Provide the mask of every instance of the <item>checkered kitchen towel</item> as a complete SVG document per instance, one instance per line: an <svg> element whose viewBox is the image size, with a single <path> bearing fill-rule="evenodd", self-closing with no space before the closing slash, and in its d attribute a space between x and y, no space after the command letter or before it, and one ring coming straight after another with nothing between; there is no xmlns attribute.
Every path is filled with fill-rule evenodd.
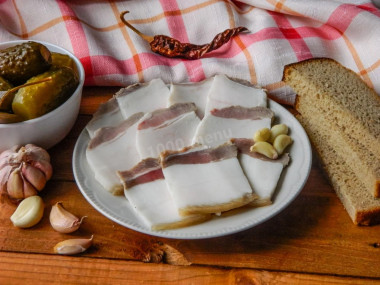
<svg viewBox="0 0 380 285"><path fill-rule="evenodd" d="M368 84L380 94L380 12L369 1L357 0L346 1L330 0L243 0L239 1L215 0L132 0L128 1L58 0L0 0L0 41L26 39L47 41L61 46L73 52L83 63L86 74L86 85L125 86L133 83L147 81L160 76L165 82L189 82L200 81L217 73L221 73L251 81L268 89L271 97L283 103L292 104L295 95L281 81L283 65L314 57L328 57L333 58L345 66L359 73ZM241 26L247 27L251 33L238 35L226 45L202 59L193 61L177 59L169 59L151 52L149 45L120 21L119 13L129 9L126 19L139 30L148 35L165 34L182 41L198 44L208 43L218 33L232 27Z"/></svg>

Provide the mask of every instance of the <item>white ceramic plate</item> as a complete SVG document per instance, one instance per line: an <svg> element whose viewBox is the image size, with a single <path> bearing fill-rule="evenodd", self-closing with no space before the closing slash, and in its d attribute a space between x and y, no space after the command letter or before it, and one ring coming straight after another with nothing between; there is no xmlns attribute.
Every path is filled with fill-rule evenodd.
<svg viewBox="0 0 380 285"><path fill-rule="evenodd" d="M284 123L288 125L291 133L290 134L294 142L290 148L290 152L291 162L284 170L280 179L272 205L264 207L251 209L232 215L223 217L216 217L206 222L201 224L174 230L153 231L144 224L137 216L127 200L122 196L114 196L104 190L100 184L94 179L94 175L87 162L85 153L87 145L89 141L89 136L85 128L81 133L76 144L73 155L73 169L75 178L80 190L89 203L102 214L117 223L134 230L151 235L168 238L185 239L198 239L216 237L230 234L245 230L255 226L269 219L280 212L295 199L302 189L308 177L310 171L312 158L310 142L304 130L295 117L280 105L273 101L269 100L269 106L275 113L275 123Z"/></svg>

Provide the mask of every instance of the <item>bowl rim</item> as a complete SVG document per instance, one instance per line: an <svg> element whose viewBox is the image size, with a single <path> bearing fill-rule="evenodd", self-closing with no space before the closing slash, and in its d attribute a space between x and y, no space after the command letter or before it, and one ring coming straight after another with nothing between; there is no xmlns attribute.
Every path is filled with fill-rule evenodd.
<svg viewBox="0 0 380 285"><path fill-rule="evenodd" d="M83 87L85 79L85 73L84 68L80 60L71 52L64 48L54 44L44 41L28 39L26 40L17 40L2 42L0 43L0 47L4 45L10 46L20 44L26 42L36 42L44 45L50 50L49 46L62 51L66 54L70 56L74 61L77 67L78 71L79 83L77 87L73 92L71 96L62 104L53 110L39 117L15 123L7 124L0 124L0 129L11 128L16 127L22 125L31 125L40 121L47 119L51 117L60 110L64 108L64 106L69 104L71 101L75 100L77 96L81 97L81 91ZM72 96L75 94L76 96Z"/></svg>

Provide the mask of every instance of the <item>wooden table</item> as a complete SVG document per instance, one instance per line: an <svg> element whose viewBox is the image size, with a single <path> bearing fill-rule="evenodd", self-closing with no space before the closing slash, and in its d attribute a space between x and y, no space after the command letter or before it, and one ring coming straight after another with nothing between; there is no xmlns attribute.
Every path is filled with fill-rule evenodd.
<svg viewBox="0 0 380 285"><path fill-rule="evenodd" d="M85 284L108 284L129 282L133 283L196 284L279 284L283 283L298 284L380 284L380 225L369 227L358 227L353 224L323 173L314 155L310 178L301 193L285 210L267 222L243 232L223 237L199 240L177 240L153 237L125 228L106 218L94 209L81 194L74 180L71 165L72 152L78 136L100 103L110 98L119 88L113 87L105 88L85 87L79 118L72 131L61 143L50 150L55 174L41 194L46 205L44 217L39 224L29 229L14 228L9 218L16 208L6 203L0 204L0 284L24 284L29 281L34 283ZM60 201L77 216L89 216L79 230L72 234L60 234L51 228L48 217L52 205ZM53 248L56 243L67 238L80 237L89 237L94 233L94 245L86 253L75 256L60 256L53 253Z"/></svg>

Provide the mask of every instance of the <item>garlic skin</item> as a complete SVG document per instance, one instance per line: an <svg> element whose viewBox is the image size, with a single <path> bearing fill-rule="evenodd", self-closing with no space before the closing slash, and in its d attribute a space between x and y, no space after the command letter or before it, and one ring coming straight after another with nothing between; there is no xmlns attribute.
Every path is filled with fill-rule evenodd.
<svg viewBox="0 0 380 285"><path fill-rule="evenodd" d="M90 239L70 239L62 241L55 245L54 250L55 253L65 255L72 255L84 252L85 251L92 245L93 238L93 234Z"/></svg>
<svg viewBox="0 0 380 285"><path fill-rule="evenodd" d="M10 218L14 226L21 228L29 228L35 225L42 219L44 211L44 204L42 198L38 196L30 196L22 201L18 206L13 214Z"/></svg>
<svg viewBox="0 0 380 285"><path fill-rule="evenodd" d="M61 233L71 233L79 229L80 226L83 220L86 216L85 216L80 219L68 211L63 207L62 202L57 202L54 206L53 204L49 217L51 225L55 230Z"/></svg>
<svg viewBox="0 0 380 285"><path fill-rule="evenodd" d="M10 149L3 151L0 155L0 191L3 193L7 193L10 198L17 200L21 200L28 197L36 195L45 187L46 183L52 176L53 170L50 161L50 157L47 151L33 144L28 144L22 147L18 146L15 146Z"/></svg>

